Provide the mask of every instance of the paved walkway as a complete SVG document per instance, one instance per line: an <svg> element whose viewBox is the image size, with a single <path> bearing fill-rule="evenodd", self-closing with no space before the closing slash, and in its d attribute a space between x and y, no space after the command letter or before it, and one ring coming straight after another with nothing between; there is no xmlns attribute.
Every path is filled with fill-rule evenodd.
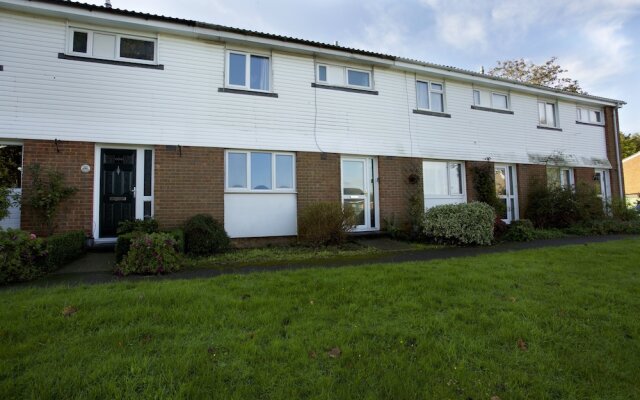
<svg viewBox="0 0 640 400"><path fill-rule="evenodd" d="M225 274L238 274L310 268L333 268L345 266L407 262L412 261L425 261L463 257L530 249L534 249L569 245L599 243L640 237L636 235L610 235L606 236L574 237L515 243L507 243L486 247L469 247L465 248L449 247L439 249L417 250L403 250L402 246L383 253L357 259L342 260L338 259L329 259L319 265L318 261L309 263L301 262L285 263L273 266L255 266L231 267L225 270L203 269L187 270L168 275L156 276L139 276L117 277L112 274L112 267L115 263L115 255L109 252L89 253L84 257L47 276L35 281L7 286L3 289L10 288L33 286L70 285L104 283L123 281L153 281L169 279L188 279L214 277ZM393 247L389 242L383 245Z"/></svg>

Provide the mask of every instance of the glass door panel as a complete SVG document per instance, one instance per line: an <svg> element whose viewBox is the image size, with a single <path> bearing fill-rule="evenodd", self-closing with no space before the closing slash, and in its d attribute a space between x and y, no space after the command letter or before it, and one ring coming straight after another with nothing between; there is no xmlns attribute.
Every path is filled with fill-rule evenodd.
<svg viewBox="0 0 640 400"><path fill-rule="evenodd" d="M366 157L360 158L343 158L341 162L342 200L343 206L352 208L356 217L356 230L371 230L377 228L376 207L376 177L377 173L375 159Z"/></svg>
<svg viewBox="0 0 640 400"><path fill-rule="evenodd" d="M502 220L508 223L518 218L517 193L517 187L515 166L511 165L495 165L495 184L496 194L498 198L504 206L503 214L501 216Z"/></svg>

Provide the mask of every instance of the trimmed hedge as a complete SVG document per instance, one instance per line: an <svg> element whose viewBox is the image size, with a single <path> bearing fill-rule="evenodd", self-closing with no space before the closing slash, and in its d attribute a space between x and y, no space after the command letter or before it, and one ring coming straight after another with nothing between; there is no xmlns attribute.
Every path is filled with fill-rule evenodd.
<svg viewBox="0 0 640 400"><path fill-rule="evenodd" d="M55 234L45 239L46 245L46 250L48 254L46 265L48 271L54 271L85 254L85 233L82 231L74 231L74 232Z"/></svg>
<svg viewBox="0 0 640 400"><path fill-rule="evenodd" d="M140 233L133 238L130 244L128 252L122 261L117 264L115 272L120 275L139 274L161 274L173 272L179 270L182 265L182 259L180 255L176 250L177 244L171 234L167 233Z"/></svg>
<svg viewBox="0 0 640 400"><path fill-rule="evenodd" d="M199 214L192 217L185 223L184 230L184 246L187 253L200 256L211 255L229 250L230 244L230 239L225 230L222 224L209 215L205 214Z"/></svg>
<svg viewBox="0 0 640 400"><path fill-rule="evenodd" d="M424 217L423 226L424 233L427 238L440 243L464 245L490 245L493 240L493 235L495 216L495 212L493 208L485 203L476 202L468 203L435 206L427 210Z"/></svg>

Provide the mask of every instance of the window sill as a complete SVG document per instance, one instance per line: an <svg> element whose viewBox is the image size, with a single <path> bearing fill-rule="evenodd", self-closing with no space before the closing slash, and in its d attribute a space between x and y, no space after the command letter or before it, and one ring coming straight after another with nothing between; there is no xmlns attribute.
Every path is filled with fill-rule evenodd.
<svg viewBox="0 0 640 400"><path fill-rule="evenodd" d="M414 109L413 112L415 114L427 115L431 116L447 118L451 118L451 114L446 113L442 112L427 111L427 110Z"/></svg>
<svg viewBox="0 0 640 400"><path fill-rule="evenodd" d="M551 130L554 131L558 131L562 132L563 130L560 128L548 126L539 125L538 124L537 129Z"/></svg>
<svg viewBox="0 0 640 400"><path fill-rule="evenodd" d="M355 93L360 93L372 95L377 95L380 93L374 90L368 89L359 89L350 87L340 86L328 85L313 83L311 83L311 87L325 89L343 91Z"/></svg>
<svg viewBox="0 0 640 400"><path fill-rule="evenodd" d="M600 127L604 127L604 124L598 123L593 123L580 121L576 121L576 124L592 126Z"/></svg>
<svg viewBox="0 0 640 400"><path fill-rule="evenodd" d="M497 113L514 115L514 111L503 109L497 109L488 107L484 107L475 105L471 105L471 109L482 111L485 111Z"/></svg>
<svg viewBox="0 0 640 400"><path fill-rule="evenodd" d="M278 98L278 94L277 93L257 91L252 90L242 89L226 88L222 87L218 89L218 92L230 93L250 95L257 96Z"/></svg>
<svg viewBox="0 0 640 400"><path fill-rule="evenodd" d="M103 59L88 57L70 55L63 53L59 53L58 56L59 59L64 59L78 61L89 62L112 65L116 65L134 67L150 69L164 70L164 65L160 64L150 64L115 60Z"/></svg>

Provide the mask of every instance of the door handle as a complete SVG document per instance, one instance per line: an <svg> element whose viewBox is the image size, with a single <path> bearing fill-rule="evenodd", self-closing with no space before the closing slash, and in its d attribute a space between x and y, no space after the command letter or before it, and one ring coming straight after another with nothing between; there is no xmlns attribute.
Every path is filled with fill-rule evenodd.
<svg viewBox="0 0 640 400"><path fill-rule="evenodd" d="M131 190L131 191L133 198L136 198L136 187L134 186Z"/></svg>

